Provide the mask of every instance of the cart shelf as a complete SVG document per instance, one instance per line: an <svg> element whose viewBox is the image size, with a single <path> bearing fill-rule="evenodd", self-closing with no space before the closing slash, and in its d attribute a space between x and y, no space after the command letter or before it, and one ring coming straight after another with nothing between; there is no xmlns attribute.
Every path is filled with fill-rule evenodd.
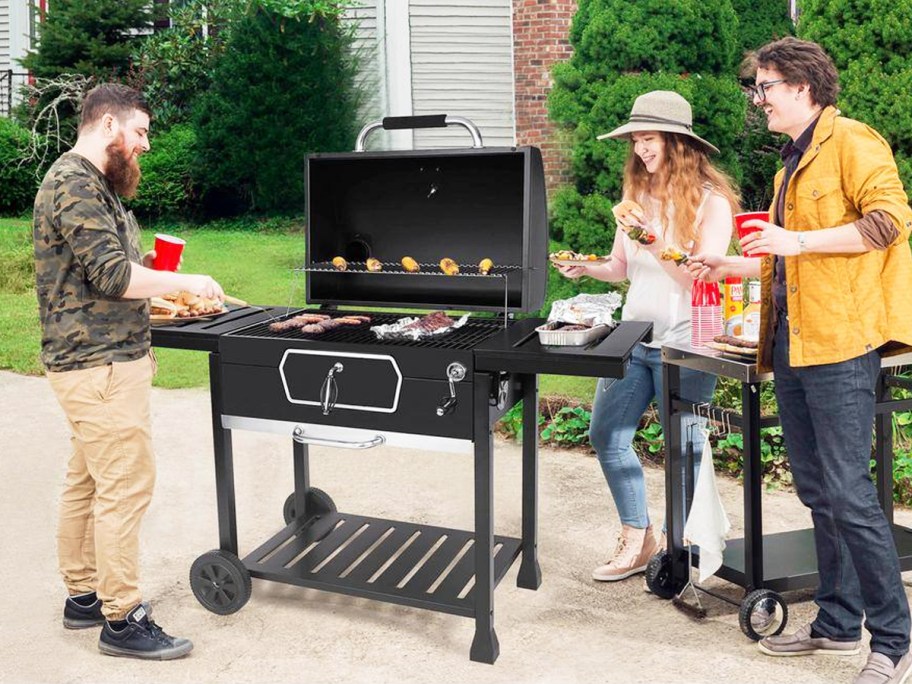
<svg viewBox="0 0 912 684"><path fill-rule="evenodd" d="M334 512L304 520L294 520L242 560L253 577L465 616L474 618L474 533L466 531ZM521 539L494 536L494 585L498 584L520 554Z"/></svg>

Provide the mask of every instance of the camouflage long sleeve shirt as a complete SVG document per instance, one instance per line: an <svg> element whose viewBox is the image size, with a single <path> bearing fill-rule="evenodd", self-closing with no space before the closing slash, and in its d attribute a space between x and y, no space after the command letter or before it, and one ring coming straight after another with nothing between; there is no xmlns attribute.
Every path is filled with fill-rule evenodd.
<svg viewBox="0 0 912 684"><path fill-rule="evenodd" d="M127 212L101 172L88 160L74 153L66 153L55 162L45 176L36 197L34 208L34 244L37 292L42 333L41 360L50 372L67 371L139 359L149 352L151 340L148 299L122 299L131 278L131 263L142 263L139 228L131 212Z"/></svg>

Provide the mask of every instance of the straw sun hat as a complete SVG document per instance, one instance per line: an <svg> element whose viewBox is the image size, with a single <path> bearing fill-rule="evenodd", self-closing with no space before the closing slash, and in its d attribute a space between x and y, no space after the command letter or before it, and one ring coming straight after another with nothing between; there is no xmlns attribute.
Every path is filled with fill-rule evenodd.
<svg viewBox="0 0 912 684"><path fill-rule="evenodd" d="M705 147L708 152L719 153L718 149L710 143L696 135L692 129L693 120L691 104L677 92L657 90L646 93L637 97L633 105L628 122L608 133L597 136L599 140L610 138L627 138L633 132L658 131L676 133L692 138Z"/></svg>

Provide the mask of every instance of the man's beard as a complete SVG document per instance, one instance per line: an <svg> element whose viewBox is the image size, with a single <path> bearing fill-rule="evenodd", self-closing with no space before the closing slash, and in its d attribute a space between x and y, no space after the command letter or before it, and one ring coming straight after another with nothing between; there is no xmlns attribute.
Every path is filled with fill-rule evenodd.
<svg viewBox="0 0 912 684"><path fill-rule="evenodd" d="M125 149L123 133L121 133L116 140L106 147L107 157L105 176L112 185L115 192L119 195L126 198L132 198L135 194L141 178L141 169L131 153Z"/></svg>

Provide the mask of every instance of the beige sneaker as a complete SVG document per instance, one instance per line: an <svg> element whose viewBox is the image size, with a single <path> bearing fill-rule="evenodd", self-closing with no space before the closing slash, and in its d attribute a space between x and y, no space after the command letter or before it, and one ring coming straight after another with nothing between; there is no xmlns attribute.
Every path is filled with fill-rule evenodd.
<svg viewBox="0 0 912 684"><path fill-rule="evenodd" d="M651 526L645 529L636 528L624 525L612 558L607 563L596 568L592 574L593 579L599 581L615 581L622 580L635 574L644 572L651 557L658 551L659 547Z"/></svg>
<svg viewBox="0 0 912 684"><path fill-rule="evenodd" d="M865 666L854 681L854 684L904 684L912 673L912 655L906 653L895 667L890 658L878 652L871 652Z"/></svg>

